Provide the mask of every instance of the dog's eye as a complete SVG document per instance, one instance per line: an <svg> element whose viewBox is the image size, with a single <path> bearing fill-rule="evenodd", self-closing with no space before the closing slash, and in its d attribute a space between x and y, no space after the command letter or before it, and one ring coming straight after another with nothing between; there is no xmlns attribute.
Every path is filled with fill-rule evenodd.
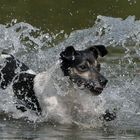
<svg viewBox="0 0 140 140"><path fill-rule="evenodd" d="M78 68L78 70L83 71L83 72L88 70L88 66L83 64L84 65L79 65Z"/></svg>

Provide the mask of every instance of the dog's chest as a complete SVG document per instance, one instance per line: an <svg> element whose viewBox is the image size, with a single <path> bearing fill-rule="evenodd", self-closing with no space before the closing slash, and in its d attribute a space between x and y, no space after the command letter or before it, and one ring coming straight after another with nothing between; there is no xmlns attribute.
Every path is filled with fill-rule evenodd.
<svg viewBox="0 0 140 140"><path fill-rule="evenodd" d="M54 116L58 116L64 118L64 116L66 117L70 117L73 112L73 110L80 109L78 110L82 109L82 107L79 96L75 91L73 88L68 88L70 89L65 91L68 91L64 94L59 93L61 92L61 91L58 83L51 78L50 77L47 72L44 72L39 74L35 77L34 84L34 90L36 94L36 95L39 100L43 113L43 114L47 114L54 117ZM61 85L64 89L67 88L67 85L63 85L65 84Z"/></svg>

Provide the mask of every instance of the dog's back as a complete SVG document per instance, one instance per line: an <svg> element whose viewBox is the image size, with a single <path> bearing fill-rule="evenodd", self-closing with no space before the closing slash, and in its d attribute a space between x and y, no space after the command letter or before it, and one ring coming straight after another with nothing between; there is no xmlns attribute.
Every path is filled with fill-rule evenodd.
<svg viewBox="0 0 140 140"><path fill-rule="evenodd" d="M16 108L22 110L20 111L25 111L28 109L30 109L36 112L37 114L41 112L41 110L40 106L36 97L33 89L35 73L28 68L25 64L21 62L13 56L5 53L2 53L0 59L0 85L1 89L5 90L8 86L12 86L13 91L11 92L14 92L14 95L16 99Z"/></svg>
<svg viewBox="0 0 140 140"><path fill-rule="evenodd" d="M0 85L2 89L6 89L8 85L10 85L16 75L22 72L24 72L30 69L25 65L26 64L20 62L19 60L15 59L15 57L11 55L4 53L1 54L0 62L1 60L0 67Z"/></svg>

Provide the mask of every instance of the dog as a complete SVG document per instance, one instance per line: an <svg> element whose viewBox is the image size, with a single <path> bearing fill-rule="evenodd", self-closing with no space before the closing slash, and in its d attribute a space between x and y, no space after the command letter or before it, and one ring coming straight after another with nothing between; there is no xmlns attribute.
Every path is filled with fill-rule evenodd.
<svg viewBox="0 0 140 140"><path fill-rule="evenodd" d="M43 72L38 74L36 74L27 66L23 63L21 62L12 55L3 52L1 55L2 59L1 58L0 73L0 86L2 90L4 90L11 86L14 97L16 100L15 105L17 109L22 111L23 112L30 110L34 111L37 115L41 116L43 107L40 102L38 96L39 95L43 94L44 90L42 90L46 87L45 82L47 78L48 74L47 72ZM88 90L93 95L97 95L101 94L106 85L108 81L100 72L100 63L98 62L98 58L99 56L104 57L108 52L105 47L104 45L96 45L88 48L84 50L75 50L74 46L69 46L65 48L65 50L60 53L60 58L61 62L60 64L60 68L64 76L68 77L72 83L74 83L79 87ZM116 114L115 113L111 113L107 110L102 116L106 121L110 121L115 119L116 118ZM53 105L57 102L56 98L52 98L55 96L49 96L50 100L48 102L52 101L49 105ZM47 91L46 89L45 92Z"/></svg>

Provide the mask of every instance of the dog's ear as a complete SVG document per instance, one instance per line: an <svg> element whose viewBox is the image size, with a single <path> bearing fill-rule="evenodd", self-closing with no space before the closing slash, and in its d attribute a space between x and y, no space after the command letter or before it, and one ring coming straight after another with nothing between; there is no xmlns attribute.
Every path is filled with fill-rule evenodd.
<svg viewBox="0 0 140 140"><path fill-rule="evenodd" d="M68 46L64 51L60 53L61 58L67 60L74 60L75 58L76 51L75 50L73 46Z"/></svg>
<svg viewBox="0 0 140 140"><path fill-rule="evenodd" d="M102 57L104 57L108 52L105 46L103 45L96 45L94 46L93 46L89 48L88 49L93 52L96 58L98 58L98 55Z"/></svg>

